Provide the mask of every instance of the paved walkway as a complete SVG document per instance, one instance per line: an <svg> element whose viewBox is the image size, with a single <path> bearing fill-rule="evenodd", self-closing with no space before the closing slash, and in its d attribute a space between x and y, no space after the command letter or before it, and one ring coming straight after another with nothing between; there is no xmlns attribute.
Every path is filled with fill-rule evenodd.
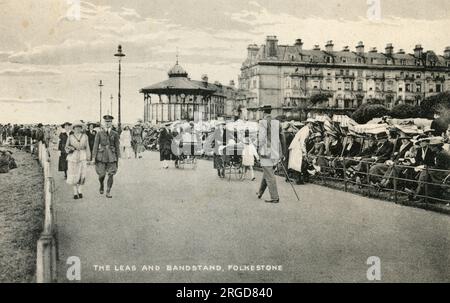
<svg viewBox="0 0 450 303"><path fill-rule="evenodd" d="M378 256L381 260L382 282L394 281L427 282L450 281L450 217L448 216L371 199L315 185L296 186L302 201L297 202L288 184L278 177L281 204L276 205L257 200L255 194L262 174L258 173L256 182L219 180L209 161L200 161L196 170L159 169L159 154L146 152L143 159L122 160L115 181L112 200L99 195L94 167L90 167L83 200L72 200L72 189L64 181L61 173L56 172L58 233L60 248L59 281L66 282L66 259L70 256L80 256L82 282L341 282L366 281L367 261L368 256ZM165 265L220 265L224 271L168 271ZM252 265L282 265L282 271L228 271L228 265ZM115 267L121 265L136 266L136 271L115 271ZM160 266L160 271L142 271L143 265ZM110 271L96 271L93 265L110 265ZM52 156L56 167L57 154Z"/></svg>

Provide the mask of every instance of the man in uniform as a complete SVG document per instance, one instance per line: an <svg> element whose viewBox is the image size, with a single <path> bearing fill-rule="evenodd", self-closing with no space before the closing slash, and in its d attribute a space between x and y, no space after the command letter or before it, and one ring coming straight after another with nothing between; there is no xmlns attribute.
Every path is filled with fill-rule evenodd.
<svg viewBox="0 0 450 303"><path fill-rule="evenodd" d="M274 170L274 168L280 160L282 154L280 138L280 124L278 120L272 119L271 115L272 107L269 105L265 105L261 107L264 115L263 119L259 121L259 143L260 163L263 170L263 176L259 190L257 195L260 199L268 186L271 198L264 201L268 203L279 203L279 198Z"/></svg>
<svg viewBox="0 0 450 303"><path fill-rule="evenodd" d="M103 118L105 122L104 127L96 135L92 153L96 171L99 177L100 187L100 194L104 194L104 181L107 173L108 174L106 197L111 199L112 197L110 192L113 184L113 177L116 173L118 168L118 160L120 157L120 145L119 134L112 129L112 123L113 117L109 115L105 115Z"/></svg>

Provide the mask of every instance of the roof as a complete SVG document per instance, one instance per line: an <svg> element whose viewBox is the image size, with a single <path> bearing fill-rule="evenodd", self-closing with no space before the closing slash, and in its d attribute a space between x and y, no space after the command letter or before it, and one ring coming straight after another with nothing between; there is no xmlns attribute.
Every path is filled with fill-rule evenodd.
<svg viewBox="0 0 450 303"><path fill-rule="evenodd" d="M164 81L142 88L139 92L143 93L166 94L170 91L178 92L181 93L185 92L190 93L195 92L201 94L213 94L216 90L210 87L206 87L200 84L200 81L192 81L186 77L176 76L177 77L172 77Z"/></svg>

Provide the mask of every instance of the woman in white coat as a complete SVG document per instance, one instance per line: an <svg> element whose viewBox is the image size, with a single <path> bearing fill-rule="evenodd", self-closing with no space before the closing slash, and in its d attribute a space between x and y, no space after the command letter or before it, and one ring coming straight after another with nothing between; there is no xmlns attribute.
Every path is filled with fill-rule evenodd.
<svg viewBox="0 0 450 303"><path fill-rule="evenodd" d="M80 122L73 124L73 133L69 135L66 144L65 149L67 153L67 183L73 186L74 199L79 199L83 198L82 187L84 185L86 176L87 164L91 156L88 136L83 131L84 125Z"/></svg>
<svg viewBox="0 0 450 303"><path fill-rule="evenodd" d="M251 181L254 181L255 179L253 168L254 164L254 161L255 157L258 161L259 160L259 156L257 152L256 148L252 142L251 141L249 137L247 137L243 139L244 147L242 153L242 164L244 167L244 174L242 179L245 180L245 179L247 175L247 171L250 170L251 177Z"/></svg>
<svg viewBox="0 0 450 303"><path fill-rule="evenodd" d="M306 141L310 134L310 128L308 124L298 131L291 143L289 147L290 152L289 153L289 157L288 168L293 170L297 172L297 184L302 184L303 181L301 177L302 171L302 166L304 165L303 160L307 153L306 148Z"/></svg>
<svg viewBox="0 0 450 303"><path fill-rule="evenodd" d="M130 127L126 126L120 135L120 140L121 154L122 154L124 158L129 159L131 158L132 152L132 139Z"/></svg>

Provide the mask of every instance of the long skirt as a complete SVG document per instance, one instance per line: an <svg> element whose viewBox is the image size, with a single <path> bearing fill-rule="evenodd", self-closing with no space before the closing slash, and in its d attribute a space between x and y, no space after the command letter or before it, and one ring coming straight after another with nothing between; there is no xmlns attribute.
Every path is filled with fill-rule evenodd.
<svg viewBox="0 0 450 303"><path fill-rule="evenodd" d="M85 182L87 167L87 161L82 161L76 162L68 161L67 163L68 167L67 174L67 181L66 179L67 184L74 185L83 185Z"/></svg>
<svg viewBox="0 0 450 303"><path fill-rule="evenodd" d="M168 160L172 160L172 152L170 146L165 146L161 148L160 153L160 161Z"/></svg>
<svg viewBox="0 0 450 303"><path fill-rule="evenodd" d="M66 171L68 168L67 158L67 154L62 152L61 153L58 162L58 171Z"/></svg>

